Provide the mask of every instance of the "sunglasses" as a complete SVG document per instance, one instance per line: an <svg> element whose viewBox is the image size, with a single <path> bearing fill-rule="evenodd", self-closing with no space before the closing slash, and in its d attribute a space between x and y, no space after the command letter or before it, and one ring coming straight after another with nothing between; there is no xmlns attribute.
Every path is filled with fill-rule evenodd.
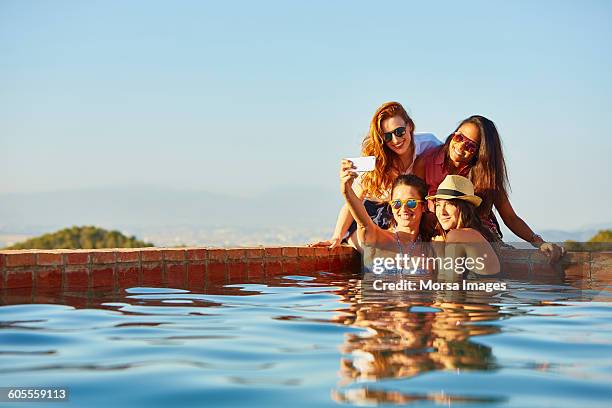
<svg viewBox="0 0 612 408"><path fill-rule="evenodd" d="M399 138L404 136L406 132L406 127L399 127L390 132L387 132L383 134L383 139L385 143L391 141L394 135Z"/></svg>
<svg viewBox="0 0 612 408"><path fill-rule="evenodd" d="M462 134L457 132L453 134L453 140L457 143L463 143L463 147L468 153L472 154L478 150L479 146L478 144L473 141Z"/></svg>
<svg viewBox="0 0 612 408"><path fill-rule="evenodd" d="M398 199L392 200L388 202L391 207L396 210L400 209L404 205L408 207L408 209L412 209L410 210L416 209L419 203L425 201L411 198L404 201Z"/></svg>

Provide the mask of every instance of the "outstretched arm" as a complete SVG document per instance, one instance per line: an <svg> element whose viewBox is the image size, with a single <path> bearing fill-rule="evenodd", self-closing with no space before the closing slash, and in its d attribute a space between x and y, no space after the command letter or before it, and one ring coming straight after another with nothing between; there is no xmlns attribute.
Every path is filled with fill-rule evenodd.
<svg viewBox="0 0 612 408"><path fill-rule="evenodd" d="M559 259L563 254L562 248L557 245L545 242L540 236L536 235L523 219L518 216L514 210L506 194L505 196L496 198L495 205L505 225L517 236L535 246L550 257L551 262Z"/></svg>
<svg viewBox="0 0 612 408"><path fill-rule="evenodd" d="M352 162L348 160L342 160L341 165L340 177L341 181L341 191L345 199L347 207L358 226L357 231L358 237L361 242L371 244L377 242L380 228L372 221L360 197L358 197L352 187L353 181L357 177L357 173L353 171L354 168Z"/></svg>

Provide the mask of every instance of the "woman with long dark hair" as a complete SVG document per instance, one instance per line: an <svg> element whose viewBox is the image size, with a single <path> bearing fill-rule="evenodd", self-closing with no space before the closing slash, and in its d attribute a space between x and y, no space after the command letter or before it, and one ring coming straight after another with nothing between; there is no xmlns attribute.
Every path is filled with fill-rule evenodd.
<svg viewBox="0 0 612 408"><path fill-rule="evenodd" d="M499 134L495 125L491 120L479 115L474 115L462 121L454 132L448 137L443 145L428 151L416 159L414 173L425 180L428 185L428 193L432 194L447 175L458 175L466 177L473 183L476 195L482 199L482 204L478 206L477 212L484 227L490 231L490 240L501 241L502 235L492 208L497 210L504 224L515 234L547 254L555 261L562 255L562 247L545 242L540 235L536 234L514 210L508 198L509 184L506 166ZM433 204L429 207L433 212Z"/></svg>

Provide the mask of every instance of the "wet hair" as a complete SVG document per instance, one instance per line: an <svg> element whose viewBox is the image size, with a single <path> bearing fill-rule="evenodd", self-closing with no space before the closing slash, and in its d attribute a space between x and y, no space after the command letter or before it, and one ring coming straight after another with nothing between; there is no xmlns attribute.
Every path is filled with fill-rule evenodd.
<svg viewBox="0 0 612 408"><path fill-rule="evenodd" d="M396 178L393 183L391 190L391 198L393 195L393 193L396 187L404 185L409 186L416 188L419 194L420 199L424 200L427 194L427 185L425 181L419 177L413 174L406 175L401 175Z"/></svg>
<svg viewBox="0 0 612 408"><path fill-rule="evenodd" d="M380 106L374 114L370 122L369 130L362 143L362 156L376 156L375 170L367 173L363 176L361 184L366 196L373 197L381 197L392 188L392 184L399 172L396 167L398 159L397 155L385 144L383 137L382 122L387 119L397 116L401 117L406 124L406 133L405 138L409 136L409 140L412 151L415 149L413 135L415 126L413 121L399 102L387 102Z"/></svg>
<svg viewBox="0 0 612 408"><path fill-rule="evenodd" d="M425 181L419 177L413 174L411 174L398 176L394 181L391 190L391 198L393 197L393 193L397 186L408 186L416 188L420 199L424 201L427 194L427 185ZM423 242L430 241L433 235L433 231L429 231L426 226L425 217L422 217L420 221L419 230L419 234ZM395 218L391 217L391 226L394 227L396 226ZM427 208L427 202L419 203L426 210ZM390 215L394 213L391 208L389 208Z"/></svg>
<svg viewBox="0 0 612 408"><path fill-rule="evenodd" d="M456 228L454 229L465 228L471 228L480 232L487 241L492 242L497 240L491 231L483 226L481 219L477 211L477 207L471 203L467 201L459 199L453 199L449 200L446 200L459 209L459 216ZM437 234L446 237L447 231L443 230L439 220L436 227Z"/></svg>
<svg viewBox="0 0 612 408"><path fill-rule="evenodd" d="M468 177L472 182L474 186L475 194L483 199L482 204L478 207L477 212L483 216L487 216L491 211L496 197L503 197L507 195L510 188L507 174L507 170L503 154L501 140L497 129L495 123L483 116L477 115L473 115L462 121L457 127L455 132L462 126L469 123L474 125L478 128L481 139L479 149L468 164L470 167L470 172ZM449 154L449 148L453 135L450 135L446 140L443 147L446 161L445 164L448 168Z"/></svg>

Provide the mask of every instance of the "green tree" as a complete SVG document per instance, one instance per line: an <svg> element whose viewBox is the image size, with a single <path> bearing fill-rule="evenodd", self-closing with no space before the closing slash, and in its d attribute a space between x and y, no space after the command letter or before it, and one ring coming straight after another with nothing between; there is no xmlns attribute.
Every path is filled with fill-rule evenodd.
<svg viewBox="0 0 612 408"><path fill-rule="evenodd" d="M153 244L139 240L134 236L127 236L116 230L110 231L92 226L73 226L73 227L42 235L16 244L5 249L90 249L113 248L127 248L152 247Z"/></svg>
<svg viewBox="0 0 612 408"><path fill-rule="evenodd" d="M582 243L571 240L565 240L564 246L567 250L580 251L605 250L609 250L612 242L612 230L601 230L599 231L585 243Z"/></svg>

